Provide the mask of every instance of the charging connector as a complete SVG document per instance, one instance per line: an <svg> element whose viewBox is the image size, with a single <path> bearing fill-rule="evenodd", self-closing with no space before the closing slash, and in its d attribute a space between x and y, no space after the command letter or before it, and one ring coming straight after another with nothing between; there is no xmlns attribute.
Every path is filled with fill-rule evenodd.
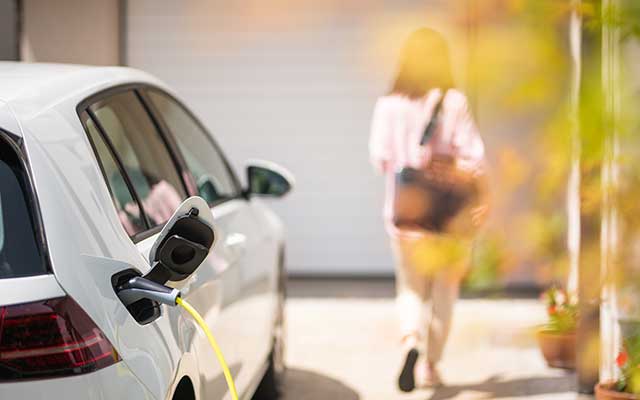
<svg viewBox="0 0 640 400"><path fill-rule="evenodd" d="M177 305L177 299L180 295L180 291L174 288L170 288L166 286L142 277L133 277L123 284L116 288L117 295L126 307L142 299L148 299L172 306Z"/></svg>

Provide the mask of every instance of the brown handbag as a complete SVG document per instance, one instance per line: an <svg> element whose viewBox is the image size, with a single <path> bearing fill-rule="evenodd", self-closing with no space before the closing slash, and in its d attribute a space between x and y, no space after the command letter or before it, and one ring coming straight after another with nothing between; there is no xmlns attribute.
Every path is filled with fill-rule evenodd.
<svg viewBox="0 0 640 400"><path fill-rule="evenodd" d="M454 235L462 237L473 237L476 233L480 224L474 224L471 212L474 208L482 205L483 198L484 175L478 171L471 171L462 169L457 166L457 159L451 154L435 153L425 167L418 169L405 167L396 173L392 223L401 230L423 231L432 233ZM424 145L431 140L438 125L443 99L441 99L434 110L432 118L427 125L421 138L420 145Z"/></svg>

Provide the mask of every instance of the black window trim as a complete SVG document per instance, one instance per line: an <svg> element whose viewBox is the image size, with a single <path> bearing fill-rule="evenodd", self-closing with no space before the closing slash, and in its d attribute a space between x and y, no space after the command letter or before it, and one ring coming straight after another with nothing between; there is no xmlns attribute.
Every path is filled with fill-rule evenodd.
<svg viewBox="0 0 640 400"><path fill-rule="evenodd" d="M122 162L115 152L111 139L106 134L102 125L95 115L95 113L88 107L84 112L93 123L98 131L98 134L106 146L118 169L123 178L132 198L137 205L139 210L143 209L142 203L126 171ZM88 133L88 128L85 124L81 114L81 122L89 140L91 147L112 199L115 203L116 198L109 183L109 180L103 165L103 161L99 159L97 148L96 144ZM150 229L150 225L147 214L141 211L142 221L145 226L144 232ZM138 233L133 235L134 236L140 233Z"/></svg>
<svg viewBox="0 0 640 400"><path fill-rule="evenodd" d="M0 127L0 143L8 144L14 152L20 164L23 175L23 184L25 190L34 231L39 249L41 253L40 257L45 273L43 274L24 276L8 279L20 279L53 274L53 270L51 265L49 248L40 207L40 201L36 191L33 178L33 174L24 144L23 138L12 133Z"/></svg>
<svg viewBox="0 0 640 400"><path fill-rule="evenodd" d="M174 149L180 156L184 163L184 157L177 144L175 137L175 133L171 131L162 115L157 109L153 102L149 97L148 92L155 92L170 99L178 105L195 123L205 135L206 139L218 153L224 165L227 172L232 179L235 191L234 195L229 197L223 198L214 202L209 202L210 207L214 207L232 200L241 199L247 199L239 181L225 154L220 147L211 133L192 111L181 101L170 93L158 87L151 85L145 85L140 90L143 94L143 98L148 104L150 110L156 117L160 121L168 136L170 136L173 143ZM187 172L195 184L195 179L187 166ZM197 192L193 195L200 195Z"/></svg>

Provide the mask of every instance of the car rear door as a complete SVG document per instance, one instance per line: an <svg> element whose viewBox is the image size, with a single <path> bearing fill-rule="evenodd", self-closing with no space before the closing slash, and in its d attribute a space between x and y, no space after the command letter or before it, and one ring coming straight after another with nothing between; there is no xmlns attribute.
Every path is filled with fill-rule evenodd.
<svg viewBox="0 0 640 400"><path fill-rule="evenodd" d="M81 116L108 185L120 221L132 241L131 251L138 253L139 262L132 266L143 274L149 271L148 254L161 228L183 200L193 192L180 160L176 156L135 88L125 88L99 96L91 101ZM191 380L200 381L195 390L208 381L217 382L214 398L222 398L226 390L222 373L203 335L198 333L195 324L178 309L162 306L161 315L144 325L129 318L115 322L121 326L118 331L117 346L124 360L138 377L163 399L178 370L183 369L194 375ZM233 256L223 248L216 248L192 276L173 285L183 290L183 297L195 306L213 328L226 301L223 287L236 287L240 278ZM241 364L235 350L221 343L232 370ZM224 226L229 218L225 209L217 214L216 225ZM113 261L136 259L131 255L122 258L116 254ZM195 357L204 353L207 357Z"/></svg>
<svg viewBox="0 0 640 400"><path fill-rule="evenodd" d="M219 251L224 254L232 267L238 269L231 273L234 281L225 282L221 290L223 303L218 320L211 326L224 348L232 349L232 354L237 355L236 378L241 390L250 386L260 379L270 349L274 314L275 273L276 245L265 246L268 232L258 218L251 204L243 194L237 180L223 154L210 135L190 112L176 99L157 89L147 88L144 95L152 109L171 136L195 183L196 193L205 199L211 207L221 237ZM216 392L215 381L206 380L207 394L212 395Z"/></svg>

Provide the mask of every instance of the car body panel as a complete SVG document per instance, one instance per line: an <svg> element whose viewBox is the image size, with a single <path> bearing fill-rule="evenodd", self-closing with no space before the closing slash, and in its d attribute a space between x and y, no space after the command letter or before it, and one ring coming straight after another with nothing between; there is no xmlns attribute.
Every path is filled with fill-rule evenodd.
<svg viewBox="0 0 640 400"><path fill-rule="evenodd" d="M79 375L62 379L51 379L33 380L26 382L6 383L0 384L0 398L8 399L50 400L55 399L101 400L110 399L147 400L155 399L146 388L129 370L122 362L89 374Z"/></svg>
<svg viewBox="0 0 640 400"><path fill-rule="evenodd" d="M8 132L10 132L15 135L21 134L21 129L15 116L10 106L7 102L0 100L0 127L1 127Z"/></svg>
<svg viewBox="0 0 640 400"><path fill-rule="evenodd" d="M150 270L148 255L157 234L134 244L120 224L108 189L76 110L78 104L99 91L122 84L139 83L155 86L171 93L165 85L147 74L126 68L108 68L8 63L0 63L0 128L22 137L40 207L53 275L30 278L44 289L37 294L3 296L0 305L67 294L73 297L119 352L123 361L112 367L86 375L42 381L58 384L69 381L71 386L97 382L96 397L102 389L102 379L107 376L111 381L140 387L141 398L168 399L181 376L190 376L198 396L220 398L227 392L221 370L203 334L187 314L178 308L163 305L161 317L147 325L137 324L112 289L111 277L122 270L133 268L144 274ZM203 265L189 278L171 285L182 289L185 299L201 312L218 340L244 397L250 396L259 374L263 373L269 350L276 305L276 281L278 252L282 249L282 225L274 214L258 199L249 200L241 198L212 207L218 242ZM15 394L34 393L27 383L0 384L0 393ZM127 395L116 396L118 388L105 388L101 398L134 398ZM84 389L67 398L91 398ZM114 371L127 370L123 376ZM8 283L0 280L0 288Z"/></svg>
<svg viewBox="0 0 640 400"><path fill-rule="evenodd" d="M54 298L62 297L66 295L54 276L50 274L33 276L4 279L0 279L0 293L2 293L2 305L7 306L24 303L39 301ZM26 286L30 290L23 290Z"/></svg>

